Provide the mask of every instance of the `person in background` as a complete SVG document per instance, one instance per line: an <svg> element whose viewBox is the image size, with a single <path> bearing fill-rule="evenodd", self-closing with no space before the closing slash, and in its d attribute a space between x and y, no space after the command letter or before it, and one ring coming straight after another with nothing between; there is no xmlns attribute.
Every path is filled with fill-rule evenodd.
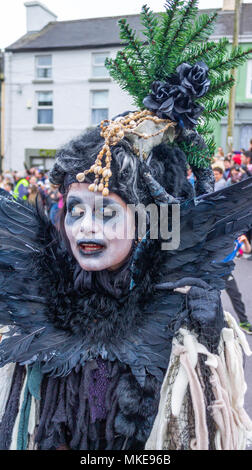
<svg viewBox="0 0 252 470"><path fill-rule="evenodd" d="M9 181L5 181L3 187L3 189L11 194L13 194L13 187L14 187L13 183L12 183Z"/></svg>
<svg viewBox="0 0 252 470"><path fill-rule="evenodd" d="M240 166L242 162L242 157L240 153L235 153L237 154L234 154L232 158L233 164L234 165L238 165Z"/></svg>
<svg viewBox="0 0 252 470"><path fill-rule="evenodd" d="M222 168L220 167L214 167L213 169L215 180L215 185L214 190L216 191L224 188L225 186L226 188L227 183L224 178L223 176L224 172Z"/></svg>
<svg viewBox="0 0 252 470"><path fill-rule="evenodd" d="M45 184L46 178L44 170L39 170L39 176L37 177L38 183L42 183L43 186Z"/></svg>
<svg viewBox="0 0 252 470"><path fill-rule="evenodd" d="M13 193L13 196L16 198L20 198L24 200L27 200L29 193L28 189L29 185L29 183L24 172L17 172L15 176L16 182Z"/></svg>
<svg viewBox="0 0 252 470"><path fill-rule="evenodd" d="M227 157L225 157L224 160L224 165L225 169L223 174L223 178L227 181L231 176L231 162L229 158Z"/></svg>
<svg viewBox="0 0 252 470"><path fill-rule="evenodd" d="M248 176L246 172L238 165L233 165L230 170L231 176L229 180L228 179L228 184L234 184L239 182L242 180L247 178Z"/></svg>
<svg viewBox="0 0 252 470"><path fill-rule="evenodd" d="M28 197L28 202L33 205L35 206L37 201L37 197L40 197L39 189L37 184L37 180L36 176L32 175L29 180Z"/></svg>
<svg viewBox="0 0 252 470"><path fill-rule="evenodd" d="M47 198L46 200L49 217L53 224L55 225L57 221L57 217L59 213L59 208L58 204L60 196L59 192L58 187L51 185L49 192L48 190Z"/></svg>
<svg viewBox="0 0 252 470"><path fill-rule="evenodd" d="M250 139L250 141L248 151L252 152L252 139Z"/></svg>
<svg viewBox="0 0 252 470"><path fill-rule="evenodd" d="M215 156L217 159L224 160L224 151L222 147L220 146L219 145L218 150Z"/></svg>
<svg viewBox="0 0 252 470"><path fill-rule="evenodd" d="M243 300L242 302L242 297L233 274L230 274L226 279L226 291L229 297L233 307L236 314L239 319L239 324L240 328L248 334L252 334L252 326L248 318L246 313L246 309ZM242 248L243 252L248 254L251 253L251 246L246 236L243 235L238 238L238 242L242 244Z"/></svg>
<svg viewBox="0 0 252 470"><path fill-rule="evenodd" d="M4 176L2 172L0 172L0 188L4 188Z"/></svg>
<svg viewBox="0 0 252 470"><path fill-rule="evenodd" d="M248 176L251 176L252 174L252 152L248 151L244 151L242 154L242 166L241 164L242 169L246 172Z"/></svg>
<svg viewBox="0 0 252 470"><path fill-rule="evenodd" d="M192 184L193 188L195 183L195 178L193 173L191 167L188 167L187 172L187 180Z"/></svg>

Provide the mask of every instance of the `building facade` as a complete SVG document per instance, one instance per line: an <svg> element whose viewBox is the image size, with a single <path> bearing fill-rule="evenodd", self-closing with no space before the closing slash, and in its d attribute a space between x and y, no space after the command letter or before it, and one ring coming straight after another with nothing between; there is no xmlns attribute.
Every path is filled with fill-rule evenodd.
<svg viewBox="0 0 252 470"><path fill-rule="evenodd" d="M52 166L56 149L85 129L95 125L102 119L110 118L126 110L135 110L131 97L118 86L109 76L104 64L105 57L114 57L121 46L119 38L118 17L113 17L59 22L54 14L39 2L27 2L27 34L5 50L5 91L4 96L5 106L3 148L4 157L3 162L4 169L21 170L25 167L40 166L47 170ZM235 130L235 148L247 147L252 134L252 60L239 70L237 93L237 103ZM246 48L252 45L252 4L246 4L242 6L240 43ZM213 38L227 37L232 38L233 11L220 10L219 18ZM215 129L216 144L225 147L226 118ZM140 32L141 26L138 15L125 16L132 28Z"/></svg>

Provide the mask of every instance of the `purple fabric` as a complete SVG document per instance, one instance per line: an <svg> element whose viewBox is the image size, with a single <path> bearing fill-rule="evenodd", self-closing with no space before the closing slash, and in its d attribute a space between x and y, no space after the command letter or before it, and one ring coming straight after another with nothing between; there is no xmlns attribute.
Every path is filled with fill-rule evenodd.
<svg viewBox="0 0 252 470"><path fill-rule="evenodd" d="M100 420L105 419L107 414L107 410L105 404L106 395L109 384L110 383L108 369L106 364L101 358L97 358L97 369L91 371L91 380L89 386L89 401L90 407L91 423L95 423L96 420Z"/></svg>

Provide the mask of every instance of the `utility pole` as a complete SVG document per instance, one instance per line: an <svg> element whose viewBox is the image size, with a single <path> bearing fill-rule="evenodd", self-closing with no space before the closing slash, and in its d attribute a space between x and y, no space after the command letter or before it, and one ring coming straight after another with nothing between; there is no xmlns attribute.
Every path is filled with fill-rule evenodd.
<svg viewBox="0 0 252 470"><path fill-rule="evenodd" d="M235 83L230 90L229 99L228 115L227 136L227 142L228 152L232 152L233 148L233 142L235 113L235 98L236 86ZM240 26L240 12L241 0L235 0L234 22L233 39L233 47L238 46L239 32ZM231 70L231 74L236 82L237 74L237 69L235 68Z"/></svg>

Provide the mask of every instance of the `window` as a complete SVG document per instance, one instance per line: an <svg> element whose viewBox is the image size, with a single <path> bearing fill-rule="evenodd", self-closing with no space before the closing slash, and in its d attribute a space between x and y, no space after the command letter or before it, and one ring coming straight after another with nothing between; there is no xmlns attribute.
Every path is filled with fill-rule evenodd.
<svg viewBox="0 0 252 470"><path fill-rule="evenodd" d="M100 123L100 121L105 120L103 119L108 119L108 91L106 90L100 90L98 91L92 91L91 94L92 94L91 99L91 123L92 125L96 125Z"/></svg>
<svg viewBox="0 0 252 470"><path fill-rule="evenodd" d="M252 98L252 60L248 60L247 63L247 77L246 94L246 98Z"/></svg>
<svg viewBox="0 0 252 470"><path fill-rule="evenodd" d="M39 79L51 79L52 77L52 56L50 55L39 55L41 56L36 56L36 78Z"/></svg>
<svg viewBox="0 0 252 470"><path fill-rule="evenodd" d="M37 92L37 124L39 124L43 125L44 124L49 125L53 124L53 92L51 91L39 91L41 92Z"/></svg>
<svg viewBox="0 0 252 470"><path fill-rule="evenodd" d="M108 71L105 66L105 62L106 56L107 58L109 54L108 52L104 52L102 53L93 53L92 56L92 77L95 78L104 78L109 77L109 75Z"/></svg>

